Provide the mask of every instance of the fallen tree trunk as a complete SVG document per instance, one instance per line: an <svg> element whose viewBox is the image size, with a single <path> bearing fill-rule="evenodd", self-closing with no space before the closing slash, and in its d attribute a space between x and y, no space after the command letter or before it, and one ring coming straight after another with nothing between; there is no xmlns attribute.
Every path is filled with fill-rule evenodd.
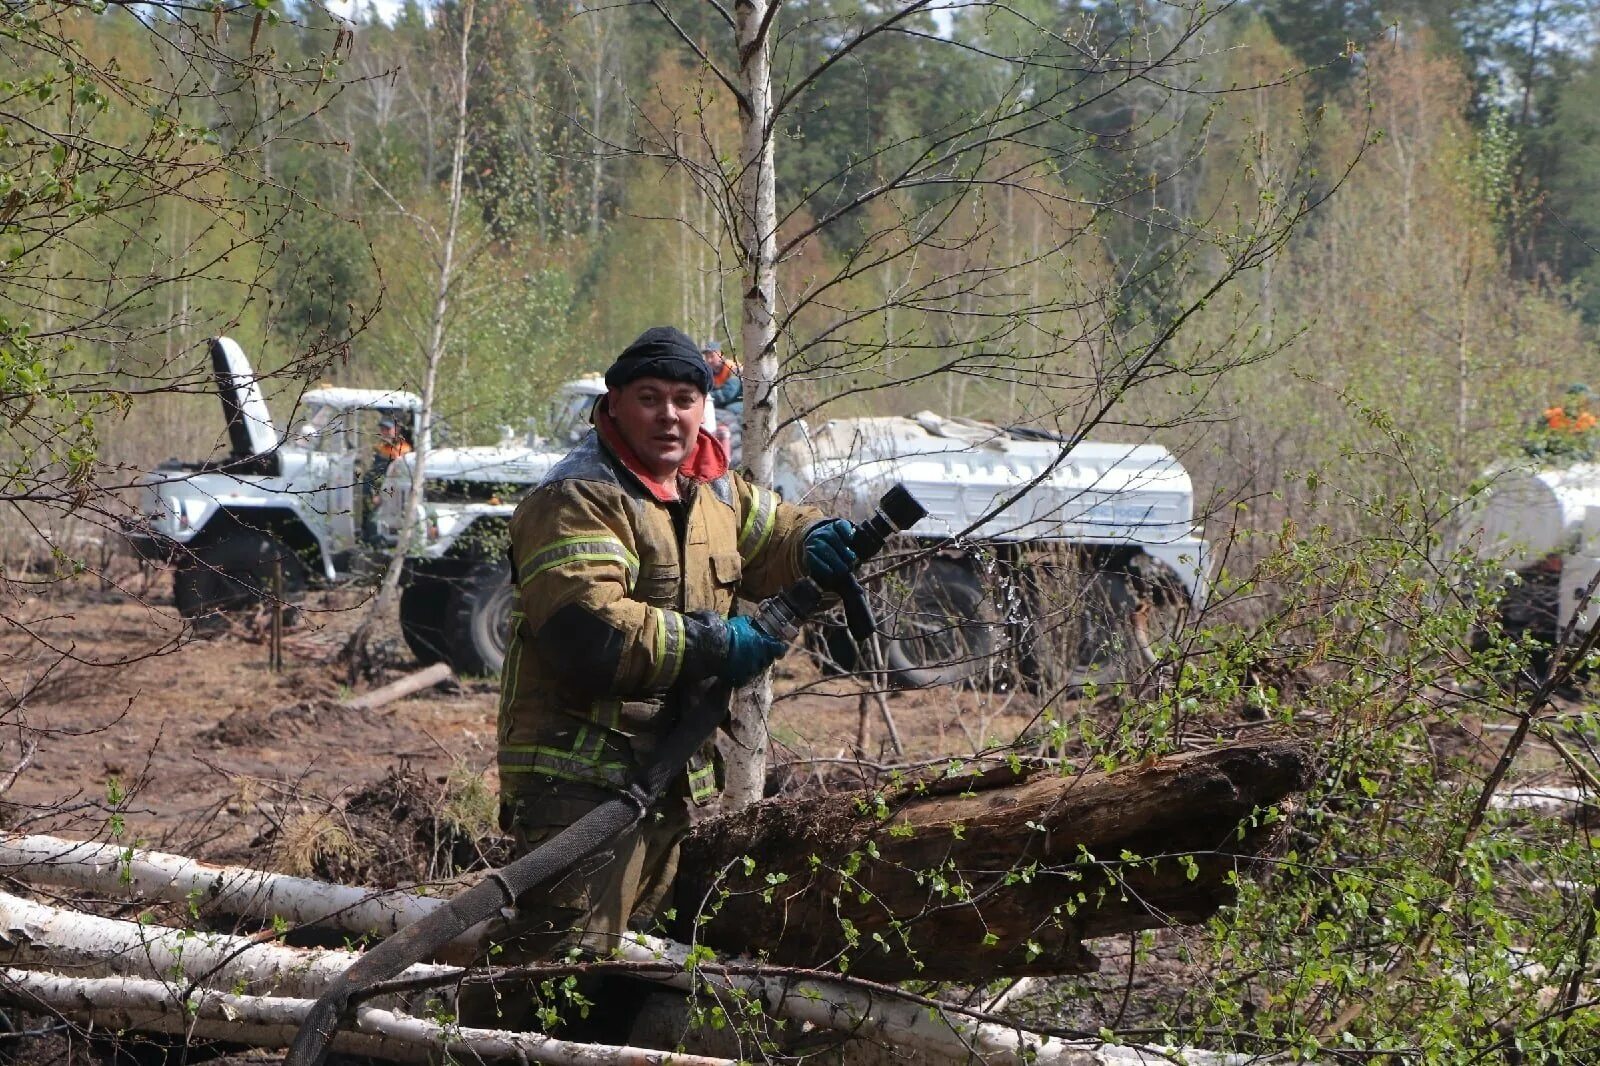
<svg viewBox="0 0 1600 1066"><path fill-rule="evenodd" d="M83 976L128 976L161 979L182 975L185 980L214 987L256 994L272 993L315 999L360 956L352 952L293 948L240 936L186 930L103 917L48 906L0 892L0 964L27 969L69 970ZM419 963L405 972L414 978L448 978L461 974L459 968Z"/></svg>
<svg viewBox="0 0 1600 1066"><path fill-rule="evenodd" d="M979 981L1001 975L1085 972L1098 965L1081 941L1140 929L1201 922L1235 898L1229 878L1270 846L1279 822L1263 812L1310 784L1309 758L1298 742L1268 741L1198 752L1112 772L1064 776L1050 770L1003 768L976 776L914 782L873 793L843 793L802 801L771 799L700 826L685 844L676 899L680 913L705 909L695 939L721 952L760 955L780 965L849 969L854 975L889 981L916 979Z"/></svg>
<svg viewBox="0 0 1600 1066"><path fill-rule="evenodd" d="M247 996L211 991L184 992L183 988L153 980L121 977L79 978L0 968L0 996L35 1010L55 1014L111 1031L138 1030L271 1048L286 1047L315 1001L307 999ZM632 1047L583 1044L554 1039L541 1034L462 1028L363 1005L333 1040L333 1050L401 1062L438 1062L446 1053L486 1060L532 1061L560 1066L734 1066L734 1061Z"/></svg>
<svg viewBox="0 0 1600 1066"><path fill-rule="evenodd" d="M11 950L4 961L14 965L0 983L0 994L25 1003L29 995L70 1017L106 1026L235 1041L265 1047L287 1047L316 994L354 957L348 953L306 951L232 937L85 915L0 894L0 931ZM963 1061L974 1054L991 1063L1072 1066L1127 1066L1168 1061L1165 1053L1063 1040L935 1009L892 993L823 980L717 973L714 965L691 966L688 947L638 935L618 945L612 956L624 962L665 964L659 982L680 990L762 1004L774 1015L897 1049L919 1051L938 1061ZM639 1049L567 1044L538 1036L452 1029L468 1043L439 1045L446 1035L430 1022L364 1004L348 1041L335 1048L400 1061L416 1061L443 1047L472 1051L487 1058L527 1056L534 1061L580 1064L652 1064L665 1060L633 1057L660 1054ZM433 988L453 985L464 973L451 967L414 966L401 979L429 981ZM1185 1049L1187 1060L1199 1066L1231 1066L1245 1058ZM71 978L39 970L70 967ZM184 988L193 981L207 985L190 991L185 1009ZM241 994L240 990L275 991L273 996ZM691 1056L673 1061L716 1063ZM166 983L181 974L183 985Z"/></svg>
<svg viewBox="0 0 1600 1066"><path fill-rule="evenodd" d="M199 912L251 917L264 921L279 919L298 925L320 925L356 935L388 935L430 913L439 902L412 892L366 890L235 866L214 865L185 857L89 841L74 841L49 836L0 834L0 873L29 883L71 887L112 899L129 901L162 900L194 906Z"/></svg>
<svg viewBox="0 0 1600 1066"><path fill-rule="evenodd" d="M1096 1046L1050 1038L1022 1029L943 1012L889 993L823 979L717 973L715 965L690 966L688 946L636 934L614 947L613 958L629 963L666 964L659 982L682 991L695 990L763 1003L772 1015L896 1048L920 1051L938 1060L964 1060L974 1052L991 1063L1059 1063L1063 1066L1101 1066L1168 1061L1163 1055L1108 1045ZM159 973L158 964L171 964L173 945L181 945L188 979L207 972L219 960L216 951L195 950L197 933L78 914L0 895L0 938L16 948L8 961L48 967L75 965L93 973ZM303 891L325 915L325 926L358 935L367 931L354 922L373 894L367 890L241 868L230 868L246 883L260 886L261 892L225 894L216 898L241 905L240 916L266 920L281 911L300 912L311 904L296 898ZM251 951L234 962L259 978L270 977L281 994L299 998L324 985L332 969L355 957L339 952L316 953L207 934L211 948ZM55 855L55 862L11 867L9 874L40 884L71 884L93 892L114 894L125 887L120 872L126 865L91 862L95 848L53 838L35 838L31 846ZM192 899L197 886L181 878L157 878L145 883L144 897L179 902ZM188 861L176 856L136 852L123 858L135 868L169 869ZM443 904L443 900L395 893L388 901L408 914L425 914ZM1232 1064L1237 1057L1185 1049L1186 1060L1198 1064ZM201 876L200 889L208 883L205 864L191 863L186 869ZM47 929L76 929L67 946ZM236 969L211 974L211 984L228 987L219 977L240 975ZM460 971L431 968L452 980ZM407 976L430 973L429 968L416 967Z"/></svg>
<svg viewBox="0 0 1600 1066"><path fill-rule="evenodd" d="M453 672L448 663L437 663L364 694L345 701L341 706L353 710L373 710L420 691L445 683L453 678Z"/></svg>
<svg viewBox="0 0 1600 1066"><path fill-rule="evenodd" d="M1080 941L1143 928L1201 921L1233 898L1227 877L1270 845L1272 822L1252 815L1305 787L1308 770L1304 748L1285 740L1222 748L1114 772L1069 777L1026 768L912 783L882 794L846 793L806 801L771 800L701 826L686 844L677 898L681 912L713 900L713 913L695 939L728 954L762 954L780 964L821 969L844 954L854 974L885 980L920 978L979 980L1001 975L1063 973L1094 968ZM397 892L378 892L236 867L213 866L181 857L43 837L0 837L0 870L26 881L68 885L120 898L161 898L243 916L322 925L353 934L390 933L437 908L437 899ZM460 961L464 947L458 944L447 957Z"/></svg>

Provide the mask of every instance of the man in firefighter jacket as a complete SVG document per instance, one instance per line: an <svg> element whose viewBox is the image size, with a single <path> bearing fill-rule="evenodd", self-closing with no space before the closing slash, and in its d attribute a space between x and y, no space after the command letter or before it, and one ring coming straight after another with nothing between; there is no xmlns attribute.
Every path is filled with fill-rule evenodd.
<svg viewBox="0 0 1600 1066"><path fill-rule="evenodd" d="M856 562L848 546L851 525L790 504L730 472L724 446L702 428L701 407L713 375L693 341L675 328L650 328L622 353L604 377L609 391L595 409L593 429L518 507L510 524L510 553L518 597L504 668L497 730L502 825L522 855L626 786L674 720L674 687L715 675L737 686L753 679L786 651L743 617L730 617L736 596L758 600L808 574L826 586ZM566 952L579 945L602 952L631 925L646 923L666 898L676 871L678 845L696 810L719 795L713 761L702 756L637 829L616 842L609 857L519 901L516 916L490 932L490 940L508 941L491 961L503 965ZM516 1023L508 999L492 1024ZM464 1009L463 1021L485 1025L477 1010Z"/></svg>

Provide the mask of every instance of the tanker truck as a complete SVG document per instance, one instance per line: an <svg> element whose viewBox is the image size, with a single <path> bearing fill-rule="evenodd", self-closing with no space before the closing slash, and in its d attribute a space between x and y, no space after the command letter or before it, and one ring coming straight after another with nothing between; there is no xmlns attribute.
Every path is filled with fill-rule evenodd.
<svg viewBox="0 0 1600 1066"><path fill-rule="evenodd" d="M832 419L811 432L803 430L780 451L773 485L782 495L846 517L862 518L889 487L901 482L930 512L911 535L902 539L869 582L885 635L883 664L892 683L908 688L963 682L1002 686L1025 680L1062 692L1131 679L1157 663L1167 641L1206 598L1210 550L1195 521L1191 478L1176 457L1160 444L1078 441L1032 427L1002 425L924 412L911 416ZM813 630L826 664L853 659L843 624Z"/></svg>
<svg viewBox="0 0 1600 1066"><path fill-rule="evenodd" d="M1490 471L1485 489L1471 504L1456 533L1456 546L1467 548L1480 559L1502 565L1506 578L1499 619L1508 636L1532 638L1550 647L1558 641L1560 632L1573 620L1585 626L1596 618L1592 606L1579 614L1584 589L1600 569L1600 463L1580 462L1558 467L1524 463Z"/></svg>
<svg viewBox="0 0 1600 1066"><path fill-rule="evenodd" d="M845 517L866 518L878 497L901 481L930 511L914 537L895 544L869 586L888 637L883 646L890 679L906 688L957 682L1001 683L1023 675L1065 688L1109 681L1147 667L1158 657L1160 641L1205 598L1209 548L1195 525L1191 479L1176 458L1159 444L1070 443L1055 434L922 413L914 417L839 418L797 434L778 454L773 485L780 495ZM517 503L582 432L604 384L592 377L564 385L526 441L509 432L498 447L436 449L428 458L419 532L406 565L400 620L409 647L423 662L446 660L467 673L494 673L503 659L513 599L505 568L506 522ZM389 468L379 528L394 539L409 492L410 462L402 459ZM830 669L855 658L844 625L812 630L812 648Z"/></svg>

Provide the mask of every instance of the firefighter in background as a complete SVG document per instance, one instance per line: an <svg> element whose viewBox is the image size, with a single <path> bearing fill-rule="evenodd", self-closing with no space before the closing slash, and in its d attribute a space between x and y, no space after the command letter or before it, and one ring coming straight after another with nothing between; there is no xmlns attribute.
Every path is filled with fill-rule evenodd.
<svg viewBox="0 0 1600 1066"><path fill-rule="evenodd" d="M707 340L702 347L702 354L712 374L712 386L709 393L719 410L735 409L737 413L742 413L743 392L742 387L742 371L737 362L724 356L719 340Z"/></svg>
<svg viewBox="0 0 1600 1066"><path fill-rule="evenodd" d="M712 373L712 384L709 395L719 413L716 433L728 450L732 461L736 463L742 459L742 422L743 400L742 371L736 362L723 356L719 341L712 339L702 344L701 353Z"/></svg>
<svg viewBox="0 0 1600 1066"><path fill-rule="evenodd" d="M518 601L504 666L497 730L501 825L521 856L629 785L680 712L673 694L686 684L714 676L742 686L767 668L787 650L733 610L736 597L758 600L807 575L829 588L854 567L850 524L791 504L729 471L726 449L702 424L702 408L714 374L691 339L676 328L648 329L619 356L604 377L609 390L593 412L594 427L520 504L510 522L510 554ZM490 924L496 965L513 965L583 947L603 953L631 926L642 927L659 912L675 878L679 843L697 813L720 795L710 744L660 803L594 867L527 894L511 917ZM506 1026L527 1023L531 988L467 985L460 1005L464 1024ZM621 1025L633 1007L628 992L608 986L581 1023L566 1015L568 1037Z"/></svg>
<svg viewBox="0 0 1600 1066"><path fill-rule="evenodd" d="M367 544L380 544L377 528L377 516L381 500L383 479L390 465L397 459L413 451L396 418L385 414L378 422L378 438L369 467L363 479L362 535Z"/></svg>

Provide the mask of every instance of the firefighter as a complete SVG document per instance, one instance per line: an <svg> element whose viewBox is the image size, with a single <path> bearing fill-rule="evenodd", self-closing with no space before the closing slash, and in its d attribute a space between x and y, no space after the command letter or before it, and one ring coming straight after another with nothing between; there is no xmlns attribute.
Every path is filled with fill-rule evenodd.
<svg viewBox="0 0 1600 1066"><path fill-rule="evenodd" d="M712 384L710 394L718 409L741 414L743 402L742 371L737 362L724 356L719 340L707 340L702 347L702 354L712 373Z"/></svg>
<svg viewBox="0 0 1600 1066"><path fill-rule="evenodd" d="M701 424L702 403L713 382L711 370L691 339L676 328L648 329L621 354L604 376L609 391L595 409L592 429L518 507L510 523L510 553L518 599L504 666L498 728L501 826L522 855L628 785L678 711L671 694L686 683L714 676L741 686L770 666L786 649L732 610L736 596L757 600L807 575L828 587L854 567L850 523L782 502L776 494L729 473L726 450ZM512 964L585 948L602 952L631 925L641 928L660 911L675 875L679 842L694 817L719 795L710 744L663 800L595 866L527 894L511 918L495 922L486 937L500 946L491 961ZM464 989L461 1017L470 1024L507 1026L526 1021L526 991L507 987L498 1001L481 985Z"/></svg>
<svg viewBox="0 0 1600 1066"><path fill-rule="evenodd" d="M383 415L378 422L378 438L371 461L362 481L364 504L362 512L362 537L367 544L376 546L381 544L377 526L377 518L382 500L382 487L385 474L392 463L413 451L405 437L396 418L390 415Z"/></svg>

